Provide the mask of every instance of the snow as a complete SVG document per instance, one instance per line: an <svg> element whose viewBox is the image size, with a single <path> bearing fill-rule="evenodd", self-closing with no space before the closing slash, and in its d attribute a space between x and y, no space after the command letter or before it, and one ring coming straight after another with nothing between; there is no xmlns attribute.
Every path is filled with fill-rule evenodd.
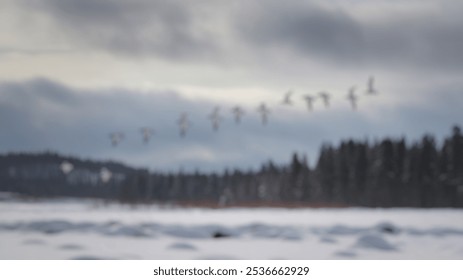
<svg viewBox="0 0 463 280"><path fill-rule="evenodd" d="M359 237L356 242L355 247L361 248L365 248L379 250L390 251L397 250L397 248L380 235L378 234L367 234Z"/></svg>
<svg viewBox="0 0 463 280"><path fill-rule="evenodd" d="M357 208L335 209L233 208L225 209L181 208L150 206L132 207L87 200L24 201L5 199L0 202L0 259L463 259L463 210L455 209L379 209Z"/></svg>

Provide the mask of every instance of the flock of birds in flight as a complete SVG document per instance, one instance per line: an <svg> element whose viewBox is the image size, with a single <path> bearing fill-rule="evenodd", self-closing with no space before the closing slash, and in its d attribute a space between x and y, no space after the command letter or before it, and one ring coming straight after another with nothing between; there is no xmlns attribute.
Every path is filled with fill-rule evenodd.
<svg viewBox="0 0 463 280"><path fill-rule="evenodd" d="M307 94L302 97L306 102L309 111L313 111L313 105L317 98L320 98L327 109L330 105L331 94L325 91L320 91L317 96ZM179 128L180 137L185 137L191 125L188 115L185 111L176 122ZM223 120L223 118L220 114L220 107L216 106L208 117L211 122L213 131L218 131L220 124ZM264 102L258 106L257 111L261 117L262 124L265 125L268 123L268 117L271 111ZM356 86L353 86L348 89L347 99L350 103L353 110L357 110L358 95L355 94ZM148 144L155 131L152 127L144 127L140 129L142 135L143 143ZM238 125L246 111L240 106L234 106L231 111L235 121ZM116 146L125 138L125 134L122 132L113 132L109 134L112 146ZM370 95L376 95L378 92L375 86L374 81L375 81L372 75L368 80L365 94ZM292 97L294 93L291 89L285 93L281 103L283 105L289 106L293 105Z"/></svg>
<svg viewBox="0 0 463 280"><path fill-rule="evenodd" d="M304 95L303 97L306 102L309 111L313 111L313 104L316 99L320 98L326 108L330 106L330 101L331 95L327 92L323 91L318 93L318 96L308 95ZM191 125L187 113L182 113L180 117L177 121L181 137L185 137L188 129ZM216 106L208 117L212 124L213 131L217 131L223 118L220 114L220 108ZM268 121L268 115L270 114L270 110L265 103L261 103L257 110L261 117L262 124L266 125ZM355 93L357 87L353 86L348 91L347 98L351 105L353 110L357 110L357 103L358 97ZM113 176L113 174L108 168L104 167L98 172L98 178L105 184L109 182ZM149 127L143 127L140 131L142 135L143 143L148 144L155 131ZM242 118L245 113L244 109L239 106L234 106L232 110L235 122L239 124ZM117 146L125 137L124 133L120 132L114 132L109 135L113 146ZM59 167L63 173L67 176L75 169L73 164L67 161L63 161ZM374 77L370 77L368 80L367 87L365 94L370 95L376 95L378 92L374 85ZM283 105L293 105L293 91L286 92L281 103Z"/></svg>

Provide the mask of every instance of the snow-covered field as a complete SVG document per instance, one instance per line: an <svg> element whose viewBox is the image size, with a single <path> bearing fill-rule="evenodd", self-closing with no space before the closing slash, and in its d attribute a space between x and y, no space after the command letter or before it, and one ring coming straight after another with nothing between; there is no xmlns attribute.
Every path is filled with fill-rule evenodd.
<svg viewBox="0 0 463 280"><path fill-rule="evenodd" d="M131 207L116 205L103 205L95 201L56 201L26 202L17 201L0 201L0 259L463 259L463 210L447 209L365 209L361 208L339 209L311 209L241 208L220 210L193 208L162 208L154 206Z"/></svg>

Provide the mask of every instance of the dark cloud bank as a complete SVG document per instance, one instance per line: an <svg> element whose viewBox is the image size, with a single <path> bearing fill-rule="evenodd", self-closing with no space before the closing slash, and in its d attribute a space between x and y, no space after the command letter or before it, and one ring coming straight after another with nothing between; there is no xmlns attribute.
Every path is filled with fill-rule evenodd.
<svg viewBox="0 0 463 280"><path fill-rule="evenodd" d="M462 9L463 5L445 0L441 10L431 13L409 12L405 14L401 13L391 13L386 17L376 19L372 17L364 21L334 4L331 9L319 5L314 1L272 1L254 1L255 5L250 8L245 7L241 10L245 15L234 23L239 34L257 49L271 47L278 49L289 48L300 53L317 59L321 57L336 63L354 65L374 64L378 66L418 68L422 67L437 68L437 70L462 69L463 63L463 57L460 52L463 47L463 19L455 10ZM402 1L404 8L408 8L413 3Z"/></svg>
<svg viewBox="0 0 463 280"><path fill-rule="evenodd" d="M23 10L30 15L41 14L49 18L62 37L66 37L75 44L103 50L128 56L152 55L169 59L180 60L186 59L207 62L226 59L231 62L242 55L243 46L252 55L261 56L264 50L272 50L271 56L277 56L287 51L293 52L296 56L352 67L374 66L396 71L401 68L418 70L441 71L462 70L463 60L461 53L463 46L463 19L457 11L463 8L457 1L445 1L434 11L421 10L421 5L415 1L402 1L404 12L385 11L382 17L363 17L334 2L328 5L325 1L275 1L239 1L234 5L221 5L214 1L195 2L180 0L167 1L157 0L139 0L135 1L115 0L105 1L83 0L37 0L20 2ZM217 28L221 24L227 27L223 30Z"/></svg>
<svg viewBox="0 0 463 280"><path fill-rule="evenodd" d="M199 59L216 51L208 32L195 27L192 5L180 0L165 1L159 0L138 0L134 1L116 0L103 1L85 0L37 0L32 2L23 1L23 8L28 12L41 13L53 21L56 29L60 31L60 35L66 37L75 44L93 48L100 48L108 51L132 56L147 55L157 55L171 59Z"/></svg>

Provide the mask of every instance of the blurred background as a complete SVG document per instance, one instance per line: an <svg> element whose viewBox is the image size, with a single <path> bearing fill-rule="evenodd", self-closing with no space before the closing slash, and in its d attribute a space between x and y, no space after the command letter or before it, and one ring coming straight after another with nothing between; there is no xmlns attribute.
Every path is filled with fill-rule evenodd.
<svg viewBox="0 0 463 280"><path fill-rule="evenodd" d="M43 206L46 214L40 218L50 220L50 198L59 198L58 212L68 205L61 198L97 199L79 206L84 221L92 218L87 206L119 204L150 208L148 214L173 205L201 208L241 207L254 214L248 207L277 207L282 211L304 207L294 217L302 217L307 208L333 208L336 213L351 213L347 220L356 220L363 216L351 207L455 208L448 217L457 224L463 205L463 137L460 127L463 116L463 55L463 21L459 13L463 4L453 0L433 1L338 0L242 1L82 0L3 0L0 4L0 188L2 205L14 213L25 207L34 213ZM401 224L385 223L381 212L364 231L397 232L411 220L422 219L426 230L439 230L452 224L432 224L423 212ZM283 258L352 258L363 256L349 249L332 254L320 249L321 254L309 255L288 252ZM216 229L201 231L206 236L242 236L249 228ZM25 217L12 215L15 219L0 224L0 230L27 231L38 227L16 223ZM355 242L388 248L399 248L379 234ZM300 218L295 219L295 231L279 233L273 226L264 234L299 240ZM412 258L416 256L440 258L431 251L418 253L418 245L406 253L375 257ZM48 202L32 206L23 206L25 198L41 198ZM198 216L200 225L217 222L205 214ZM442 257L461 258L463 248L458 248ZM441 232L461 238L461 228ZM249 254L235 257L269 258L273 256ZM323 236L322 243L335 244L337 239ZM187 250L196 247L189 243L173 247ZM143 258L171 256L167 254L131 256ZM256 222L268 214L265 210L250 222ZM69 258L64 253L44 257ZM23 259L23 249L12 249ZM102 215L100 222L108 222L110 216ZM38 228L49 228L49 221ZM110 253L102 258L117 258ZM118 258L132 258L122 253ZM348 228L347 232L364 232Z"/></svg>

